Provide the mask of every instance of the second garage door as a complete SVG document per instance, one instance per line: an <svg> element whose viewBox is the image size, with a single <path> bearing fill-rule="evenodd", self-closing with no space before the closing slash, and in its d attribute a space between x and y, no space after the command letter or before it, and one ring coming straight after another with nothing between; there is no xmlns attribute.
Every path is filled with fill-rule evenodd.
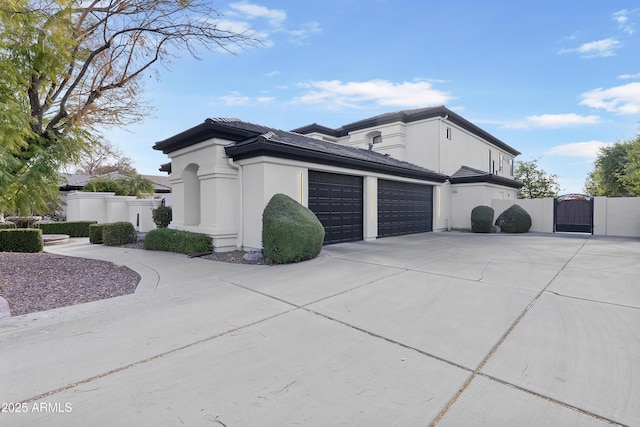
<svg viewBox="0 0 640 427"><path fill-rule="evenodd" d="M363 236L363 177L314 171L308 171L309 186L308 199L308 208L315 213L325 229L325 244L362 240Z"/></svg>
<svg viewBox="0 0 640 427"><path fill-rule="evenodd" d="M433 211L433 186L384 180L378 180L378 237L392 236L432 231Z"/></svg>

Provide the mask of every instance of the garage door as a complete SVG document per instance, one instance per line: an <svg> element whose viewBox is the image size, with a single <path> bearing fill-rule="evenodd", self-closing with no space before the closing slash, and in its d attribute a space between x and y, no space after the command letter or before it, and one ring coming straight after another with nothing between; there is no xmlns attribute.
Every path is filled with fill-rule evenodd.
<svg viewBox="0 0 640 427"><path fill-rule="evenodd" d="M325 229L325 244L362 240L363 236L363 182L362 177L313 171L309 171L308 176L309 185L308 198L308 206L317 216Z"/></svg>
<svg viewBox="0 0 640 427"><path fill-rule="evenodd" d="M382 180L378 180L378 237L392 236L432 231L433 207L433 186Z"/></svg>

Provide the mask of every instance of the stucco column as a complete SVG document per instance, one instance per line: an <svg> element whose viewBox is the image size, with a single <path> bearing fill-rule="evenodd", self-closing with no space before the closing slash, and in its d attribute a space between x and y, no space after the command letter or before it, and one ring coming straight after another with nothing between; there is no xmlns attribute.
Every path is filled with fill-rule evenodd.
<svg viewBox="0 0 640 427"><path fill-rule="evenodd" d="M364 222L363 227L363 238L365 241L377 239L378 234L378 229L377 208L378 200L377 196L378 180L376 177L366 176L363 180L363 218Z"/></svg>
<svg viewBox="0 0 640 427"><path fill-rule="evenodd" d="M181 202L172 204L172 220L169 226L171 228L181 228L184 224L184 180L178 175L174 173L169 175L169 182L171 183L172 195L173 200Z"/></svg>

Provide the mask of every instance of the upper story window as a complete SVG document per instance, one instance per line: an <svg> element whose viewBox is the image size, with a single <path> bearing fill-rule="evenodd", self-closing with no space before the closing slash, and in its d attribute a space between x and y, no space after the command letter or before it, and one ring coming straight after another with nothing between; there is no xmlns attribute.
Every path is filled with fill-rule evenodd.
<svg viewBox="0 0 640 427"><path fill-rule="evenodd" d="M382 137L379 133L378 135L374 135L371 140L373 144L377 144L382 142Z"/></svg>
<svg viewBox="0 0 640 427"><path fill-rule="evenodd" d="M447 127L446 130L446 138L449 140L453 139L452 138L452 129L449 127Z"/></svg>

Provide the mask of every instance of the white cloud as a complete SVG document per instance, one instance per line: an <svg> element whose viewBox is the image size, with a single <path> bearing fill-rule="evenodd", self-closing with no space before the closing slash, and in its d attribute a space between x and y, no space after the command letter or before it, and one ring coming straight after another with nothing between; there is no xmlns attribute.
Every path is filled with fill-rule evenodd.
<svg viewBox="0 0 640 427"><path fill-rule="evenodd" d="M640 73L637 73L633 74L627 74L619 75L618 78L621 79L636 79L640 78Z"/></svg>
<svg viewBox="0 0 640 427"><path fill-rule="evenodd" d="M256 101L260 103L268 103L274 100L275 98L276 97L271 97L264 96L256 98Z"/></svg>
<svg viewBox="0 0 640 427"><path fill-rule="evenodd" d="M229 95L220 97L224 104L228 106L243 106L248 104L250 100L250 97L242 95L236 92L233 92Z"/></svg>
<svg viewBox="0 0 640 427"><path fill-rule="evenodd" d="M272 27L278 28L282 26L287 17L287 15L285 11L277 9L270 9L266 7L246 2L240 2L236 3L231 3L230 6L234 11L248 19L258 19L256 18L266 19Z"/></svg>
<svg viewBox="0 0 640 427"><path fill-rule="evenodd" d="M307 22L300 25L298 29L293 30L286 27L287 15L286 11L279 9L271 9L267 7L245 1L230 3L231 10L227 11L226 15L233 18L225 22L230 22L234 24L234 28L241 28L252 29L259 26L261 30L255 32L254 37L262 42L262 44L269 47L275 43L269 38L275 33L282 33L290 35L290 41L300 44L314 34L322 31L321 25L314 21ZM256 22L254 26L252 22Z"/></svg>
<svg viewBox="0 0 640 427"><path fill-rule="evenodd" d="M575 126L596 124L600 122L600 117L596 115L591 115L585 116L573 113L566 114L546 114L529 116L523 120L503 124L503 127L510 128L524 129L525 128L558 128Z"/></svg>
<svg viewBox="0 0 640 427"><path fill-rule="evenodd" d="M343 82L338 80L326 81L313 81L298 85L306 90L306 93L294 99L295 103L318 104L324 104L332 108L357 108L366 103L374 103L381 106L406 107L418 107L438 105L442 105L455 98L450 93L434 89L431 83L425 81L396 83L380 79L361 82Z"/></svg>
<svg viewBox="0 0 640 427"><path fill-rule="evenodd" d="M634 25L629 22L629 12L625 9L613 13L612 19L618 23L622 31L630 35L634 34Z"/></svg>
<svg viewBox="0 0 640 427"><path fill-rule="evenodd" d="M622 114L636 114L640 113L640 82L633 82L627 84L606 89L600 88L582 94L582 100L579 104L594 108L603 109L607 111Z"/></svg>
<svg viewBox="0 0 640 427"><path fill-rule="evenodd" d="M560 49L559 54L572 53L579 53L584 58L590 58L614 56L617 49L621 47L621 43L614 38L610 38L601 40L585 43L577 48L565 49Z"/></svg>
<svg viewBox="0 0 640 427"><path fill-rule="evenodd" d="M594 140L592 141L571 143L555 146L544 153L546 155L557 156L576 157L591 158L595 159L599 152L600 148L611 145L610 143Z"/></svg>

